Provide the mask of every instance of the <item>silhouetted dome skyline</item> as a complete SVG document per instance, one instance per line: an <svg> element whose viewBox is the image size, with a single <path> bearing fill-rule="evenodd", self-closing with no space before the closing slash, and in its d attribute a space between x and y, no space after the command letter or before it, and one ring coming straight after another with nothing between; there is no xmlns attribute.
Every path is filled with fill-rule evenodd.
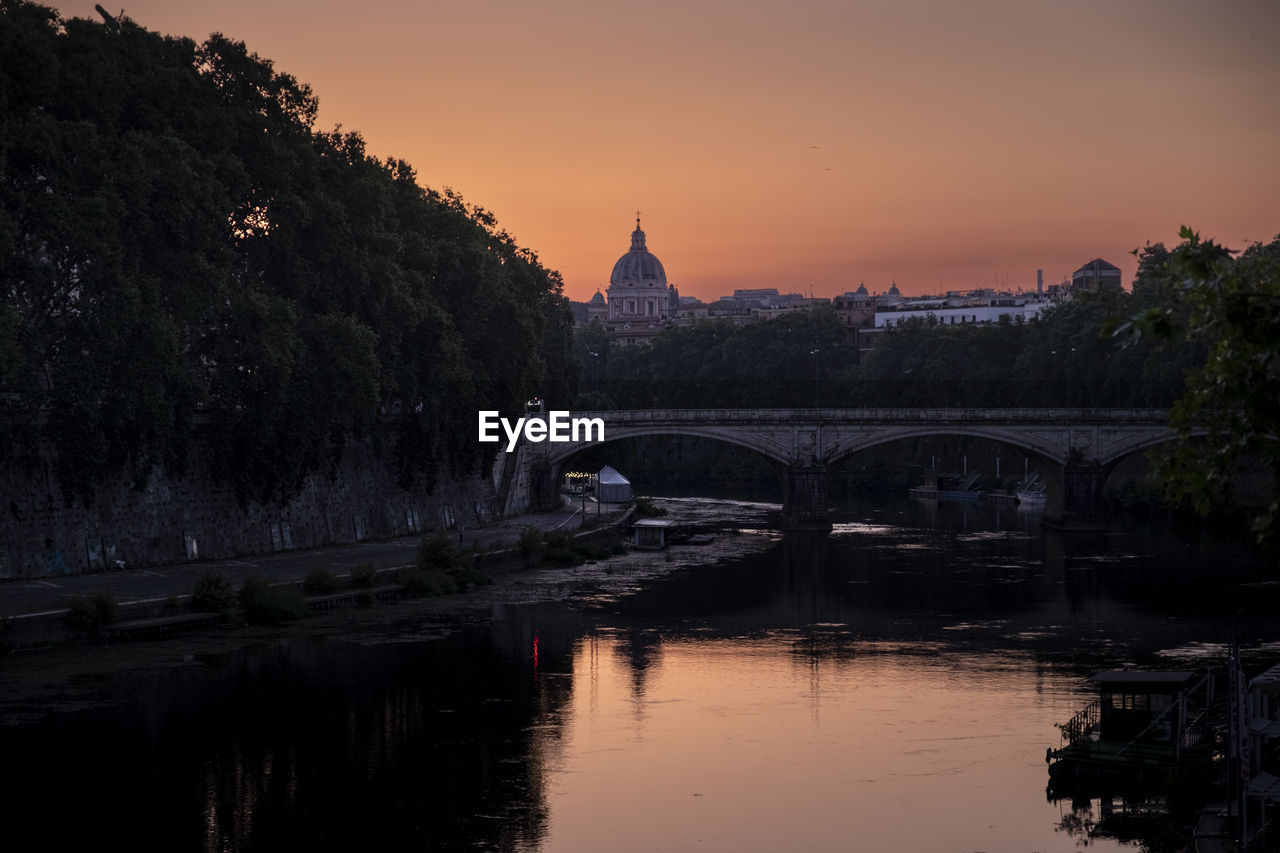
<svg viewBox="0 0 1280 853"><path fill-rule="evenodd" d="M610 286L627 284L664 287L668 284L665 269L657 257L647 250L645 234L641 228L637 217L637 225L632 234L631 249L617 260L610 276Z"/></svg>

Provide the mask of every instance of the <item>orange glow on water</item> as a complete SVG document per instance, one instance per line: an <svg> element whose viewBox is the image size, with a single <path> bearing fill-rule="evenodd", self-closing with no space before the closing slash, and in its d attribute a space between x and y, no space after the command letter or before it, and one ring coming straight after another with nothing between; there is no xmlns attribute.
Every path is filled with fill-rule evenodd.
<svg viewBox="0 0 1280 853"><path fill-rule="evenodd" d="M1198 2L1029 4L1016 0L877 2L810 0L797 4L687 0L643 4L603 2L421 4L376 0L358 6L236 0L214 4L136 0L124 12L149 29L199 38L222 31L313 87L321 100L320 126L359 130L372 153L411 161L423 185L452 188L494 212L514 237L563 274L571 298L588 299L627 247L633 209L641 207L651 247L683 294L711 298L737 287L769 286L830 296L865 282L875 292L896 281L905 294L999 284L1033 289L1038 268L1052 284L1098 255L1122 267L1128 283L1136 266L1130 251L1148 241L1174 242L1181 223L1234 247L1280 232L1279 111L1265 107L1280 97L1280 9L1270 0L1251 0L1220 8ZM58 3L63 15L99 19L90 0Z"/></svg>
<svg viewBox="0 0 1280 853"><path fill-rule="evenodd" d="M605 635L581 641L575 654L573 699L564 736L557 743L548 782L549 825L541 850L551 853L599 850L1042 850L1073 846L1062 834L1059 806L1045 801L1044 747L1060 738L1054 722L1070 717L1082 700L1065 678L1034 675L1023 659L867 642L840 659L811 659L789 638L671 641L651 650L644 671L638 674L624 637ZM1093 849L1120 851L1126 847L1099 837Z"/></svg>

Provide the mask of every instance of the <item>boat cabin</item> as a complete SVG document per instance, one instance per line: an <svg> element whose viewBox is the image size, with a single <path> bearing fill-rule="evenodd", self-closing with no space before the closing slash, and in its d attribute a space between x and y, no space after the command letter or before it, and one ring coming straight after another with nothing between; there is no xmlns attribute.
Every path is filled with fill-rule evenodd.
<svg viewBox="0 0 1280 853"><path fill-rule="evenodd" d="M922 476L923 482L921 489L941 492L952 489L961 478L960 474L932 470L923 472Z"/></svg>
<svg viewBox="0 0 1280 853"><path fill-rule="evenodd" d="M634 546L639 549L660 550L666 547L673 525L673 521L662 519L646 518L638 520L633 523Z"/></svg>
<svg viewBox="0 0 1280 853"><path fill-rule="evenodd" d="M1154 743L1168 743L1187 724L1185 703L1179 702L1179 697L1192 686L1198 675L1188 671L1102 671L1089 679L1100 686L1099 737L1105 739L1121 739L1128 741L1137 738Z"/></svg>
<svg viewBox="0 0 1280 853"><path fill-rule="evenodd" d="M1208 711L1213 695L1213 675L1186 671L1100 671L1088 679L1099 686L1099 697L1059 728L1067 745L1046 751L1052 789L1061 793L1074 787L1081 777L1098 778L1104 775L1122 775L1140 779L1146 773L1162 774L1179 761L1187 750L1208 748L1212 742Z"/></svg>

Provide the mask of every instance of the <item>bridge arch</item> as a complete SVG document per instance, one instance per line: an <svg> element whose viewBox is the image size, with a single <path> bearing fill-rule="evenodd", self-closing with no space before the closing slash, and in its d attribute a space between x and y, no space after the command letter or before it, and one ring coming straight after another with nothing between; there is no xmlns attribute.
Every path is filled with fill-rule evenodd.
<svg viewBox="0 0 1280 853"><path fill-rule="evenodd" d="M1045 518L1060 521L1063 527L1096 525L1106 512L1101 500L1101 486L1120 459L1177 437L1168 425L1168 410L1120 409L761 409L649 410L578 413L578 417L600 417L606 425L604 443L643 436L680 435L710 439L757 453L784 470L784 519L800 528L827 526L825 502L827 469L858 452L901 439L932 436L966 436L997 442L1027 454L1051 486ZM584 449L585 441L571 444L527 446L543 487L547 489L566 463Z"/></svg>
<svg viewBox="0 0 1280 853"><path fill-rule="evenodd" d="M1069 502L1080 489L1079 477L1067 477L1068 459L1056 448L1047 448L1044 442L1028 440L1018 433L987 426L941 425L935 426L918 426L855 436L832 447L823 461L828 468L839 466L858 454L899 441L915 438L946 437L964 437L981 439L1005 446L1022 453L1028 458L1046 486L1045 519L1057 519L1062 517ZM1100 469L1089 465L1089 470L1096 480L1088 480L1086 486L1094 487L1100 496L1102 486L1114 467L1114 463Z"/></svg>
<svg viewBox="0 0 1280 853"><path fill-rule="evenodd" d="M711 427L654 425L650 426L624 427L607 430L605 440L588 443L582 442L559 445L563 449L549 451L545 459L554 466L559 466L585 451L625 439L674 435L698 437L717 441L739 447L759 455L772 462L785 467L790 461L788 455L775 446L764 445L748 436Z"/></svg>
<svg viewBox="0 0 1280 853"><path fill-rule="evenodd" d="M1099 460L1103 464L1113 466L1131 456L1165 444L1171 444L1179 440L1180 436L1171 432L1165 434L1144 436L1129 443ZM1195 429L1189 435L1194 438L1201 438L1209 434L1207 429Z"/></svg>
<svg viewBox="0 0 1280 853"><path fill-rule="evenodd" d="M980 427L948 426L927 427L923 426L882 433L854 437L840 442L829 450L822 460L827 465L838 465L859 453L893 442L915 438L960 436L984 439L1014 448L1040 463L1047 465L1063 465L1066 461L1059 453L1036 442L1022 440L1015 434L1000 430Z"/></svg>
<svg viewBox="0 0 1280 853"><path fill-rule="evenodd" d="M614 443L636 438L682 436L706 439L743 450L764 460L776 475L783 507L783 525L785 529L806 529L829 530L831 526L826 507L826 470L820 466L797 466L793 464L794 454L786 452L782 441L762 442L756 437L704 424L684 425L660 424L645 424L607 430L605 440L554 445L534 463L534 506L548 508L554 505L559 482L574 459L586 452Z"/></svg>
<svg viewBox="0 0 1280 853"><path fill-rule="evenodd" d="M542 459L542 478L548 485L543 488L548 492L552 484L558 484L566 471L570 470L580 456L602 447L634 439L672 437L691 437L714 441L726 446L738 448L766 462L773 471L778 483L778 493L785 505L788 493L788 461L783 454L770 451L737 436L727 436L721 432L698 427L680 428L643 427L632 429L619 429L609 431L604 441L560 445L563 449L548 453ZM543 495L541 504L545 506L554 502L554 496L548 493Z"/></svg>

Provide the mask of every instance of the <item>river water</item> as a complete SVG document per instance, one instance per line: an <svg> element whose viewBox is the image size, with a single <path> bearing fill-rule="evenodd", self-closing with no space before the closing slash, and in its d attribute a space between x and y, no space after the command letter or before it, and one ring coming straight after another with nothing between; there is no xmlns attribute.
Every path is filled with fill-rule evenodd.
<svg viewBox="0 0 1280 853"><path fill-rule="evenodd" d="M1042 534L1037 516L1012 507L882 501L842 512L831 537L782 536L760 553L725 564L680 569L627 595L587 595L569 603L496 604L488 615L407 627L389 643L305 634L107 679L92 707L39 712L0 729L3 803L11 821L38 829L52 849L116 840L130 849L202 850L359 849L570 851L1043 851L1135 849L1107 835L1102 802L1048 800L1045 749L1061 744L1057 727L1094 697L1086 678L1099 668L1199 669L1220 663L1234 616L1251 671L1280 662L1276 585L1245 547L1156 523L1099 535L1064 537ZM704 503L672 501L673 515L697 515ZM757 508L741 506L748 527Z"/></svg>

